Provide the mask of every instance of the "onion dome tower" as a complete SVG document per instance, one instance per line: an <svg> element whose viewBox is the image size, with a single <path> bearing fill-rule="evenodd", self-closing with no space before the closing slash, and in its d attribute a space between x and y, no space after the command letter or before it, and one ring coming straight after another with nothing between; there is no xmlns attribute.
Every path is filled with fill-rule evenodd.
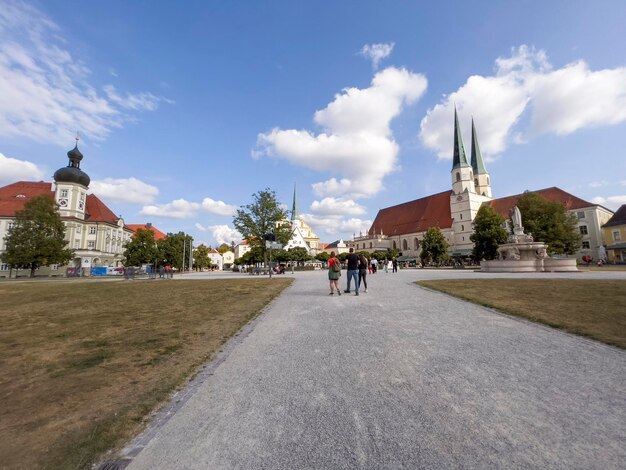
<svg viewBox="0 0 626 470"><path fill-rule="evenodd" d="M54 181L57 183L73 183L81 185L87 188L90 183L90 177L80 169L80 163L83 157L77 146L79 138L77 136L75 147L67 153L69 160L68 166L58 169L54 174Z"/></svg>

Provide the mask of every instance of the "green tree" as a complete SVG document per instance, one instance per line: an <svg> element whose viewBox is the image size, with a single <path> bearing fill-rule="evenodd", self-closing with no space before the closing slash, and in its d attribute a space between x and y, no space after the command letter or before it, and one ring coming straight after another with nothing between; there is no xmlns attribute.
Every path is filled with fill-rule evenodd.
<svg viewBox="0 0 626 470"><path fill-rule="evenodd" d="M482 205L478 211L473 223L474 227L474 233L470 236L470 240L474 243L473 256L477 261L483 260L494 260L498 255L497 250L498 246L506 242L508 234L504 226L505 221L490 205Z"/></svg>
<svg viewBox="0 0 626 470"><path fill-rule="evenodd" d="M316 259L322 262L329 262L327 261L331 258L330 257L329 253L322 251L315 256L315 260Z"/></svg>
<svg viewBox="0 0 626 470"><path fill-rule="evenodd" d="M182 270L183 264L183 255L185 256L184 265L187 267L189 256L190 243L193 237L183 232L179 232L175 234L168 232L167 237L158 241L159 253L159 258L164 264L168 264L174 267L178 270Z"/></svg>
<svg viewBox="0 0 626 470"><path fill-rule="evenodd" d="M194 266L197 270L201 270L205 268L210 268L212 263L208 255L210 250L210 248L203 244L201 244L195 248L194 253Z"/></svg>
<svg viewBox="0 0 626 470"><path fill-rule="evenodd" d="M581 248L582 237L578 228L576 216L567 212L565 205L555 201L549 201L538 194L528 192L519 198L517 204L520 211L525 232L532 234L534 240L542 242L548 245L547 251L551 254L573 254Z"/></svg>
<svg viewBox="0 0 626 470"><path fill-rule="evenodd" d="M231 247L226 243L222 243L217 250L220 254L226 253L227 252L231 250Z"/></svg>
<svg viewBox="0 0 626 470"><path fill-rule="evenodd" d="M289 261L298 261L296 262L304 261L308 261L312 259L312 258L304 247L292 247L287 252Z"/></svg>
<svg viewBox="0 0 626 470"><path fill-rule="evenodd" d="M65 238L65 227L57 210L54 199L46 195L34 197L25 203L24 208L15 214L15 221L5 237L6 249L1 256L2 261L16 268L30 269L30 277L34 277L37 267L55 264L64 265L73 258L74 254L72 250L68 248Z"/></svg>
<svg viewBox="0 0 626 470"><path fill-rule="evenodd" d="M292 235L291 225L286 222L287 218L287 211L283 210L276 198L275 192L267 188L254 194L253 195L253 202L245 206L241 206L234 217L233 222L236 229L242 234L243 238L248 240L252 248L256 248L261 252L266 263L267 263L267 256L265 244L265 234L274 233L276 241L284 245L288 242Z"/></svg>
<svg viewBox="0 0 626 470"><path fill-rule="evenodd" d="M124 264L127 266L139 266L145 263L151 263L157 261L159 257L159 251L154 236L153 230L138 229L135 235L125 246L124 256L125 260Z"/></svg>
<svg viewBox="0 0 626 470"><path fill-rule="evenodd" d="M421 245L422 249L420 256L423 263L430 261L437 263L443 262L448 258L447 253L449 246L441 230L437 227L432 227L427 230Z"/></svg>

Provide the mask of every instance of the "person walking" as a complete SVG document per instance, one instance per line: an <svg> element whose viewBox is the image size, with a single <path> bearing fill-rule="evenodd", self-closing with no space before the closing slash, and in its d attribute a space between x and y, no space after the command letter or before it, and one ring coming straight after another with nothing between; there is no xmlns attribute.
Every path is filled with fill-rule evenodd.
<svg viewBox="0 0 626 470"><path fill-rule="evenodd" d="M359 286L364 286L364 292L367 293L367 279L366 281L368 271L369 261L362 253L359 258L359 275L358 279L359 281Z"/></svg>
<svg viewBox="0 0 626 470"><path fill-rule="evenodd" d="M330 295L334 295L334 289L336 289L338 295L341 295L340 287L338 281L341 275L341 263L335 256L335 252L331 250L330 256L331 256L328 262L328 275L330 287Z"/></svg>
<svg viewBox="0 0 626 470"><path fill-rule="evenodd" d="M392 259L393 273L397 273L398 271L398 261L395 256Z"/></svg>
<svg viewBox="0 0 626 470"><path fill-rule="evenodd" d="M377 259L372 257L371 263L372 267L372 274L376 274L377 271L378 261Z"/></svg>
<svg viewBox="0 0 626 470"><path fill-rule="evenodd" d="M350 293L350 287L352 278L354 278L355 290L355 295L359 296L359 281L358 274L359 260L358 256L354 253L354 249L350 247L349 252L347 259L347 289L343 292Z"/></svg>
<svg viewBox="0 0 626 470"><path fill-rule="evenodd" d="M386 273L388 273L388 261L386 257L383 262L383 271Z"/></svg>

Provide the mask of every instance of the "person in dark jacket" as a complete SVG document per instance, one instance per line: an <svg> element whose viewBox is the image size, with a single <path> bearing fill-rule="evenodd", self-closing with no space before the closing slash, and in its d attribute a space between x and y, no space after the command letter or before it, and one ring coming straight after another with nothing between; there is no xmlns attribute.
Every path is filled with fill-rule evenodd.
<svg viewBox="0 0 626 470"><path fill-rule="evenodd" d="M367 293L367 281L366 279L368 271L369 261L362 253L359 258L359 274L358 278L359 282L359 286L364 286L364 292Z"/></svg>
<svg viewBox="0 0 626 470"><path fill-rule="evenodd" d="M349 253L347 257L347 288L345 291L346 293L350 293L351 278L354 278L355 290L355 295L359 296L359 281L358 274L359 260L358 256L354 253L354 249L350 247Z"/></svg>

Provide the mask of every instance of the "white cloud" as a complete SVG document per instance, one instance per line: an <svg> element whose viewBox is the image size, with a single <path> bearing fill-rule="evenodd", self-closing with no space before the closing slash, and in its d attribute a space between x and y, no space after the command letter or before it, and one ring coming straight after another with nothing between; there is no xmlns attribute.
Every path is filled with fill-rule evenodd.
<svg viewBox="0 0 626 470"><path fill-rule="evenodd" d="M237 208L236 206L227 204L222 201L217 201L207 197L202 200L201 207L207 211L219 215L228 216L232 216L236 214Z"/></svg>
<svg viewBox="0 0 626 470"><path fill-rule="evenodd" d="M471 76L459 89L444 97L442 102L431 108L421 122L420 137L425 146L437 151L439 158L452 158L453 129L452 122L455 103L458 110L466 146L470 144L470 113L474 117L477 127L481 149L486 156L496 155L504 151L510 143L522 143L541 133L567 134L585 127L615 124L626 120L626 67L593 71L582 60L553 71L544 51L523 45L512 51L511 57L496 59L496 73L491 76ZM530 116L530 128L521 130L515 129L526 111Z"/></svg>
<svg viewBox="0 0 626 470"><path fill-rule="evenodd" d="M360 54L368 58L372 61L372 65L374 69L377 69L380 61L390 55L396 43L391 43L386 43L368 44L364 45L360 52Z"/></svg>
<svg viewBox="0 0 626 470"><path fill-rule="evenodd" d="M128 111L155 110L162 99L146 92L136 94L124 93L122 97L110 86L102 96L88 81L90 71L81 61L72 56L58 26L35 7L18 1L8 0L3 2L0 11L0 137L10 138L23 137L39 141L67 145L76 131L94 140L104 140L114 128L121 127L132 118Z"/></svg>
<svg viewBox="0 0 626 470"><path fill-rule="evenodd" d="M190 202L182 198L166 204L156 205L150 205L144 206L140 212L141 215L145 215L169 218L177 218L181 219L185 218L189 218L195 215L197 211L200 207L200 203Z"/></svg>
<svg viewBox="0 0 626 470"><path fill-rule="evenodd" d="M222 201L217 201L207 197L200 203L188 201L182 198L178 199L166 204L148 205L143 207L140 214L145 215L150 215L173 218L188 218L196 215L199 210L203 210L217 215L228 216L233 216L237 209L235 206L227 204Z"/></svg>
<svg viewBox="0 0 626 470"><path fill-rule="evenodd" d="M43 171L38 168L34 163L28 161L7 157L0 153L0 184L11 183L18 181L25 180L30 181L43 179Z"/></svg>
<svg viewBox="0 0 626 470"><path fill-rule="evenodd" d="M370 227L373 221L356 218L344 219L340 216L333 215L325 216L320 216L313 214L302 214L303 220L312 227L317 234L322 234L327 236L331 236L336 239L341 238L345 240L351 239L353 234L365 233Z"/></svg>
<svg viewBox="0 0 626 470"><path fill-rule="evenodd" d="M592 203L602 205L612 210L616 210L622 205L626 204L626 195L614 195L616 196L601 197L601 196L595 197L592 199Z"/></svg>
<svg viewBox="0 0 626 470"><path fill-rule="evenodd" d="M90 192L105 200L112 201L135 204L148 204L154 201L155 197L159 195L159 189L136 178L135 177L118 179L108 178L101 180L92 181L90 185Z"/></svg>
<svg viewBox="0 0 626 470"><path fill-rule="evenodd" d="M350 199L337 199L330 196L319 201L314 201L311 205L311 211L318 215L357 215L366 213L366 208Z"/></svg>
<svg viewBox="0 0 626 470"><path fill-rule="evenodd" d="M232 228L227 225L215 225L207 227L204 227L200 224L196 223L196 226L199 230L211 232L214 238L218 245L225 243L230 245L233 241L236 245L242 241L242 236L236 229Z"/></svg>
<svg viewBox="0 0 626 470"><path fill-rule="evenodd" d="M276 129L258 136L257 148L252 154L257 158L264 155L270 157L284 159L294 164L304 166L314 170L342 174L341 184L335 178L312 185L319 196L348 194L355 198L373 195L382 189L382 178L395 169L398 146L393 139L390 127L391 120L402 112L404 106L414 103L426 90L428 80L422 75L391 67L375 74L370 87L365 89L347 88L325 108L316 112L314 122L323 128L323 132L317 135L305 130L286 130Z"/></svg>

